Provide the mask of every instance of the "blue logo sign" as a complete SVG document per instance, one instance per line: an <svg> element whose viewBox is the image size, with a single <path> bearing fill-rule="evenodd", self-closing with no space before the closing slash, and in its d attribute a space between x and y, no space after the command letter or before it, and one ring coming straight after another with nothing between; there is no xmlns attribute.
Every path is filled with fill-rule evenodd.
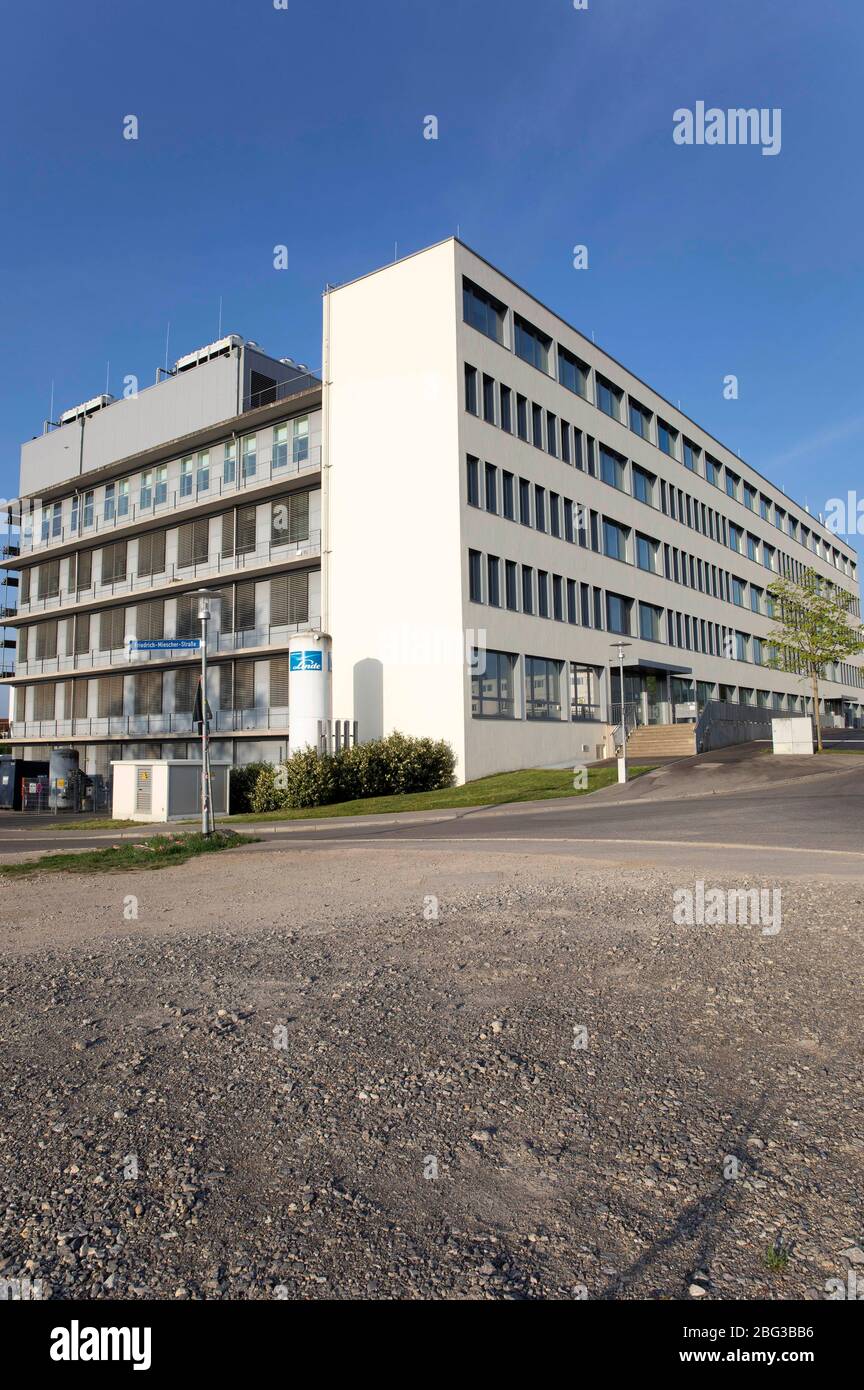
<svg viewBox="0 0 864 1390"><path fill-rule="evenodd" d="M322 651L318 650L290 652L289 661L289 671L323 671Z"/></svg>

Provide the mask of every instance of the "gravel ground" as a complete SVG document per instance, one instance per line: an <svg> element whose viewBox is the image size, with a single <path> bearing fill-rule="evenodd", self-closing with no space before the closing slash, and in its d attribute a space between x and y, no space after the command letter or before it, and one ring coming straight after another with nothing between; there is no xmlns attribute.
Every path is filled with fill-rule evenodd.
<svg viewBox="0 0 864 1390"><path fill-rule="evenodd" d="M163 872L41 879L0 887L0 1279L30 1274L51 1298L398 1298L817 1299L864 1254L861 979L864 884L783 880L783 931L769 938L757 928L674 926L672 891L693 882L682 874L512 853L486 857L417 845L238 852Z"/></svg>

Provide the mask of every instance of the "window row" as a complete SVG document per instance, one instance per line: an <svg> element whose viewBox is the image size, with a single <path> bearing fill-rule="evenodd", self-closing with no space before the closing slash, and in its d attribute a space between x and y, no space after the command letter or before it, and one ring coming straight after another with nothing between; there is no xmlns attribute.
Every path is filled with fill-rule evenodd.
<svg viewBox="0 0 864 1390"><path fill-rule="evenodd" d="M556 376L561 384L666 453L749 507L816 553L847 573L851 562L808 526L745 480L732 469L704 451L675 427L631 396L599 372L595 370L592 397L590 366L560 343L556 347L550 336L514 312L513 317L513 349L516 355L548 376ZM463 281L463 309L465 321L508 349L508 307L464 276Z"/></svg>
<svg viewBox="0 0 864 1390"><path fill-rule="evenodd" d="M62 652L66 657L123 649L131 637L141 640L155 640L167 637L188 638L200 636L196 593L178 595L174 600L154 599L132 606L113 606L94 613L79 613L64 619L52 619L22 626L18 633L17 661L56 659ZM274 576L256 586L258 591L269 590L269 628L295 626L309 621L310 574L318 572L298 570ZM255 580L225 584L220 588L221 600L218 606L218 629L222 635L252 631L261 626ZM174 616L166 621L166 603L174 605Z"/></svg>
<svg viewBox="0 0 864 1390"><path fill-rule="evenodd" d="M77 551L64 562L57 558L22 568L20 576L20 602L28 605L33 597L40 600L59 596L61 591L61 564L66 563L66 593L88 591L95 583L114 584L132 577L152 577L166 572L166 540L173 527L143 533L138 537L133 569L131 548L136 542L120 540L91 549ZM176 527L177 550L176 567L180 569L208 562L213 551L223 559L255 553L258 543L258 503L230 508L214 517L201 517ZM269 503L269 545L298 544L310 539L310 491L288 494Z"/></svg>
<svg viewBox="0 0 864 1390"><path fill-rule="evenodd" d="M475 718L502 719L601 721L600 695L602 672L599 668L579 663L492 650L475 649L472 654L472 713ZM521 683L519 675L520 663L522 668Z"/></svg>
<svg viewBox="0 0 864 1390"><path fill-rule="evenodd" d="M172 714L192 714L200 676L197 666L174 670L139 671L126 675L116 674L90 679L82 677L63 681L44 681L18 689L17 696L27 714L16 715L18 719L44 721ZM262 695L260 681L256 691L256 668L265 665L249 659L220 663L212 668L214 681L218 683L217 708L222 711L255 709L266 703L268 708L288 708L289 660L288 656L269 659L266 693ZM213 699L213 691L208 688L208 698Z"/></svg>
<svg viewBox="0 0 864 1390"><path fill-rule="evenodd" d="M35 535L43 542L82 533L100 524L112 524L167 504L172 480L175 498L182 500L210 493L216 475L226 487L255 479L259 468L259 451L265 449L270 469L275 472L291 464L298 469L310 461L310 417L306 415L274 426L269 438L265 432L230 439L212 449L203 450L108 483L102 488L85 490L44 506L33 500L21 519L25 545L29 545Z"/></svg>
<svg viewBox="0 0 864 1390"><path fill-rule="evenodd" d="M707 481L839 571L854 578L857 564L815 531L693 443L672 426L654 416L632 399L628 406L628 427L642 438L656 444L661 451ZM471 413L555 457L598 477L597 442L563 419L466 362L465 367L465 407ZM658 478L634 462L631 466L643 476L626 487L626 459L601 443L599 447L599 476L612 485L638 496L640 490L656 493ZM596 373L596 405L603 413L623 423L623 392ZM588 399L581 387L587 366L559 348L559 374L565 374L561 384ZM705 505L690 497L687 506L705 509ZM655 498L641 495L641 499L657 506ZM667 484L672 493L677 491L672 483Z"/></svg>

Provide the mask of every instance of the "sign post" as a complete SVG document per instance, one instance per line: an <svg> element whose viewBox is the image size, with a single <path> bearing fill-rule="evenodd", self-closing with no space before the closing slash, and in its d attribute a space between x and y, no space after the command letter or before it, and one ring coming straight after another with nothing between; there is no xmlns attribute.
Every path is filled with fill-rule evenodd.
<svg viewBox="0 0 864 1390"><path fill-rule="evenodd" d="M212 795L209 730L211 713L207 696L207 625L211 615L211 600L222 598L220 592L209 590L198 590L198 615L201 622L201 638L199 643L201 652L201 676L193 717L193 723L200 718L202 745L202 779L201 790L202 834L207 838L213 833L214 827L212 808Z"/></svg>

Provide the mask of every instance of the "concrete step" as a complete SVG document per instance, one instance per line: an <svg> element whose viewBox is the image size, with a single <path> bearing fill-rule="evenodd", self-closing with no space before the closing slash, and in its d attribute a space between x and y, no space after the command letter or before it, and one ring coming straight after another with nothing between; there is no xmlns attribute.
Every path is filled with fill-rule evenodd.
<svg viewBox="0 0 864 1390"><path fill-rule="evenodd" d="M690 724L639 726L628 740L627 747L628 755L677 757L695 756L695 724Z"/></svg>

